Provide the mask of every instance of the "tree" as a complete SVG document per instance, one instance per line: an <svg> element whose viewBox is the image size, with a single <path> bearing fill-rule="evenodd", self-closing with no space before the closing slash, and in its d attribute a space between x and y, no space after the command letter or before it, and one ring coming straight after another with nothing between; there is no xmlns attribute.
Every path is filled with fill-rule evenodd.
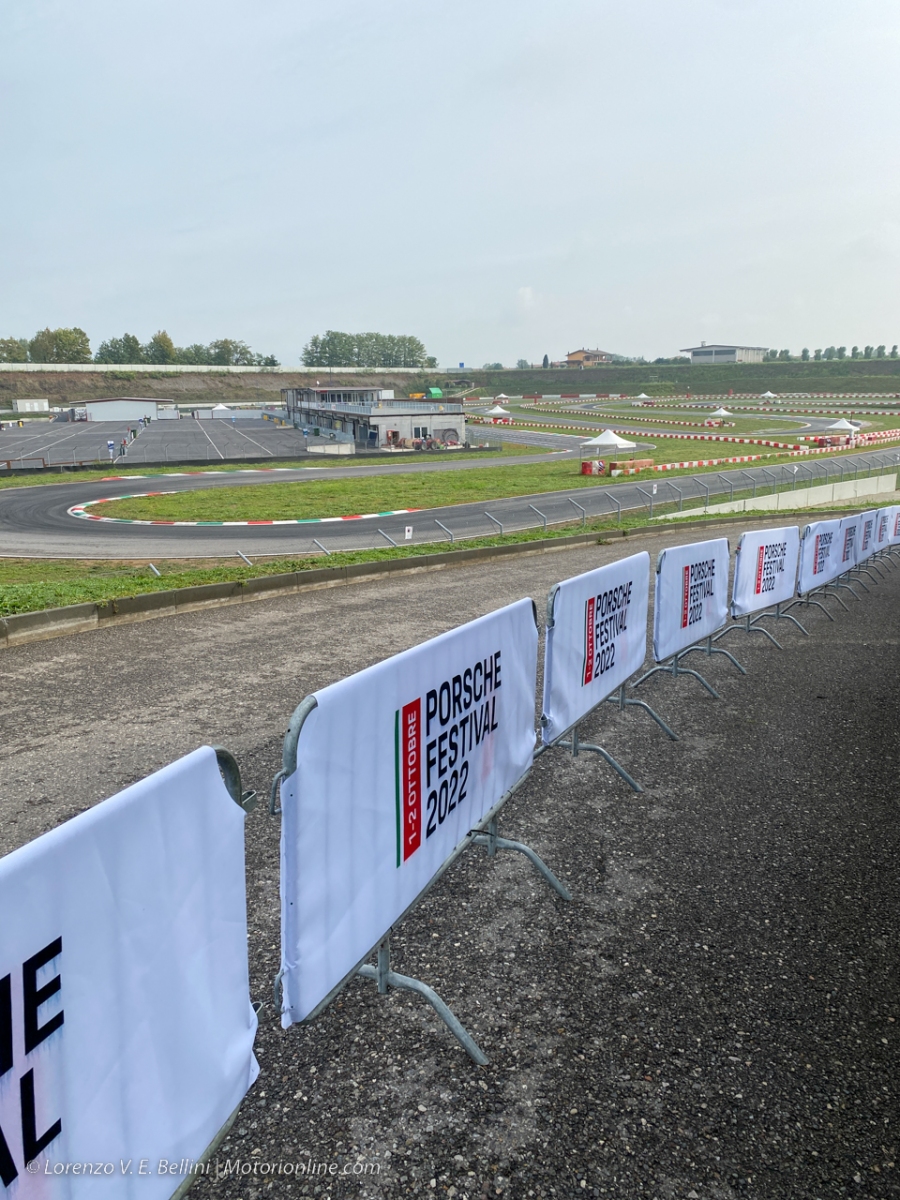
<svg viewBox="0 0 900 1200"><path fill-rule="evenodd" d="M165 330L159 330L143 348L144 360L148 363L160 365L174 364L177 360L176 349L171 338Z"/></svg>
<svg viewBox="0 0 900 1200"><path fill-rule="evenodd" d="M9 337L0 340L0 362L9 363L28 362L28 339Z"/></svg>
<svg viewBox="0 0 900 1200"><path fill-rule="evenodd" d="M143 352L138 339L132 334L126 333L120 338L113 338L101 343L94 357L94 361L99 363L122 364L135 364L144 362Z"/></svg>
<svg viewBox="0 0 900 1200"><path fill-rule="evenodd" d="M549 358L547 354L544 354L542 364L542 368L546 369L549 368Z"/></svg>
<svg viewBox="0 0 900 1200"><path fill-rule="evenodd" d="M874 348L871 344L864 347L864 359L871 359L874 354Z"/></svg>
<svg viewBox="0 0 900 1200"><path fill-rule="evenodd" d="M493 363L485 363L482 369L487 370L500 370L504 369L502 362L495 362Z"/></svg>
<svg viewBox="0 0 900 1200"><path fill-rule="evenodd" d="M826 348L823 356L826 361L830 361L836 358L837 354L835 346L831 346Z"/></svg>
<svg viewBox="0 0 900 1200"><path fill-rule="evenodd" d="M858 345L851 348L851 359L859 359L861 356Z"/></svg>
<svg viewBox="0 0 900 1200"><path fill-rule="evenodd" d="M810 352L808 348L803 348L801 352L801 360L805 362L810 361Z"/></svg>
<svg viewBox="0 0 900 1200"><path fill-rule="evenodd" d="M883 344L881 344L876 347L875 354L875 358L882 359L886 357L886 346Z"/></svg>
<svg viewBox="0 0 900 1200"><path fill-rule="evenodd" d="M836 351L836 355L839 360L845 360L847 351L845 346L839 346Z"/></svg>
<svg viewBox="0 0 900 1200"><path fill-rule="evenodd" d="M890 356L893 359L897 359L900 352L898 349L898 345L894 344L891 349Z"/></svg>
<svg viewBox="0 0 900 1200"><path fill-rule="evenodd" d="M336 367L340 366L368 368L391 367L437 367L436 359L426 355L424 344L418 338L407 335L384 335L372 332L352 334L327 329L324 335L313 335L303 349L302 358L304 365L318 367Z"/></svg>
<svg viewBox="0 0 900 1200"><path fill-rule="evenodd" d="M91 361L90 343L87 334L79 327L51 329L49 327L35 334L28 344L30 361L38 363L85 363Z"/></svg>
<svg viewBox="0 0 900 1200"><path fill-rule="evenodd" d="M790 361L791 357L790 349L782 349L778 354L778 359L781 361Z"/></svg>
<svg viewBox="0 0 900 1200"><path fill-rule="evenodd" d="M814 352L814 358L816 362L821 361L823 357L823 353L822 349L816 349Z"/></svg>
<svg viewBox="0 0 900 1200"><path fill-rule="evenodd" d="M526 360L522 358L518 359L516 364L517 368L522 370L529 369L531 364Z"/></svg>

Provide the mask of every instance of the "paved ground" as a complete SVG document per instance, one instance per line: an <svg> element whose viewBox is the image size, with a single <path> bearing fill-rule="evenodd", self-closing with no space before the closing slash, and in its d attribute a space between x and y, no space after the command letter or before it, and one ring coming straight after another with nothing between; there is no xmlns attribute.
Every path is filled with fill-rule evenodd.
<svg viewBox="0 0 900 1200"><path fill-rule="evenodd" d="M234 556L238 550L249 556L319 553L314 537L331 551L386 546L385 533L396 542L405 542L405 527L412 527L412 544L449 539L448 530L458 537L481 537L539 525L542 513L550 524L579 520L582 507L590 517L616 513L616 507L647 510L650 501L676 503L680 495L689 505L709 496L724 499L754 483L764 492L776 482L804 484L825 482L871 469L900 467L900 450L872 451L832 461L823 458L772 468L737 468L695 476L685 473L675 480L661 475L658 481L624 482L418 511L412 514L316 524L209 526L159 526L85 520L67 515L70 506L92 500L156 490L194 490L270 483L274 477L267 472L190 474L183 477L123 478L97 482L74 482L0 490L0 554L11 556L93 558L161 558ZM322 477L344 478L362 475L476 469L486 464L479 460L402 460L355 467L306 468L279 471L278 481L312 481ZM538 455L502 459L504 465L542 461Z"/></svg>
<svg viewBox="0 0 900 1200"><path fill-rule="evenodd" d="M712 701L693 680L655 679L641 689L682 736L674 745L642 714L606 712L585 730L619 757L648 789L636 797L595 757L547 753L504 815L504 830L533 844L574 891L574 903L559 901L519 857L464 856L394 936L395 968L435 985L487 1051L491 1064L476 1069L421 1003L355 982L315 1025L283 1032L270 1005L263 1011L257 1046L263 1071L217 1161L366 1162L377 1176L288 1184L212 1179L196 1185L197 1197L348 1196L656 1197L660 1200L815 1200L898 1196L898 850L898 570L832 623L812 609L808 637L782 630L784 651L736 633L728 641L750 672L743 678L722 658L707 667L723 699ZM222 741L238 754L247 784L264 791L280 763L281 739L291 710L306 692L527 593L542 604L554 581L623 555L622 543L442 571L146 622L2 651L7 732L0 750L0 849L9 850L204 741ZM278 825L261 808L246 823L253 996L267 1001L278 958ZM689 534L669 530L626 547L657 549Z"/></svg>
<svg viewBox="0 0 900 1200"><path fill-rule="evenodd" d="M304 455L307 442L300 431L259 418L194 420L153 420L128 447L124 457L119 453L122 440L130 428L139 428L136 422L70 422L30 421L22 428L12 426L0 431L0 465L35 466L109 461L108 440L114 441L116 465L206 460L212 464L227 460L248 460Z"/></svg>

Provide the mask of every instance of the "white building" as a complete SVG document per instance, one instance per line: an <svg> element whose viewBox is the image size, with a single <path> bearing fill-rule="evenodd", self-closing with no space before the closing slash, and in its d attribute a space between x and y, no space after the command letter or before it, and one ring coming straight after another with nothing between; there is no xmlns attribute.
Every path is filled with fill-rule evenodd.
<svg viewBox="0 0 900 1200"><path fill-rule="evenodd" d="M45 398L31 399L20 399L14 398L12 401L13 411L20 413L49 412L49 400Z"/></svg>
<svg viewBox="0 0 900 1200"><path fill-rule="evenodd" d="M683 354L690 353L692 365L713 365L731 363L762 363L768 348L763 347L711 344L702 341L698 347L684 348L679 352Z"/></svg>
<svg viewBox="0 0 900 1200"><path fill-rule="evenodd" d="M288 415L296 427L320 431L341 441L353 442L361 448L377 449L404 448L423 443L436 443L447 446L462 446L466 439L463 406L455 402L431 403L418 399L393 399L393 393L376 388L336 387L330 385L326 388L281 389Z"/></svg>
<svg viewBox="0 0 900 1200"><path fill-rule="evenodd" d="M85 406L88 421L117 421L136 422L143 417L148 417L152 420L177 419L181 416L174 400L163 400L136 398L110 398L85 401Z"/></svg>

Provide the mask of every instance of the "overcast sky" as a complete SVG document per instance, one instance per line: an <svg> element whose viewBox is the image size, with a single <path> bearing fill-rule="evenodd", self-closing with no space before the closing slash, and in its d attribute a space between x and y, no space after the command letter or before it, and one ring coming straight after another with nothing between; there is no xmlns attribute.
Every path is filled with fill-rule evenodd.
<svg viewBox="0 0 900 1200"><path fill-rule="evenodd" d="M6 0L0 7L0 336L25 336L46 325L81 325L96 345L127 330L144 340L164 326L178 345L236 336L292 365L311 334L330 328L416 334L444 366L560 356L581 345L654 358L706 339L791 348L900 342L900 7L895 0L448 0L217 0Z"/></svg>

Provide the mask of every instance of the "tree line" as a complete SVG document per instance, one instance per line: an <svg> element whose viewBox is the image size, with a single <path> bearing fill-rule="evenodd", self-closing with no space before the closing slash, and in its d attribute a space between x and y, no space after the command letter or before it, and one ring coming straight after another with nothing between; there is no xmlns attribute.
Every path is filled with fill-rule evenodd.
<svg viewBox="0 0 900 1200"><path fill-rule="evenodd" d="M226 338L215 340L207 345L195 344L178 348L165 330L160 330L144 343L130 333L104 341L92 356L88 334L79 327L40 330L31 338L0 338L0 362L54 364L85 363L219 366L241 365L250 366L279 366L276 356L256 354L245 341Z"/></svg>
<svg viewBox="0 0 900 1200"><path fill-rule="evenodd" d="M385 335L373 332L353 334L329 330L323 335L313 335L303 349L302 361L305 366L325 368L330 367L386 368L399 367L436 368L437 359L427 355L424 344L416 337L405 335Z"/></svg>
<svg viewBox="0 0 900 1200"><path fill-rule="evenodd" d="M852 346L849 357L853 360L889 359L897 359L900 354L897 343L887 352L885 343L877 346L867 345L861 349L857 346ZM816 349L811 353L808 348L803 348L799 357L799 361L822 361L845 360L848 356L846 346L830 346L824 349ZM765 355L765 361L798 361L789 349L769 349Z"/></svg>

